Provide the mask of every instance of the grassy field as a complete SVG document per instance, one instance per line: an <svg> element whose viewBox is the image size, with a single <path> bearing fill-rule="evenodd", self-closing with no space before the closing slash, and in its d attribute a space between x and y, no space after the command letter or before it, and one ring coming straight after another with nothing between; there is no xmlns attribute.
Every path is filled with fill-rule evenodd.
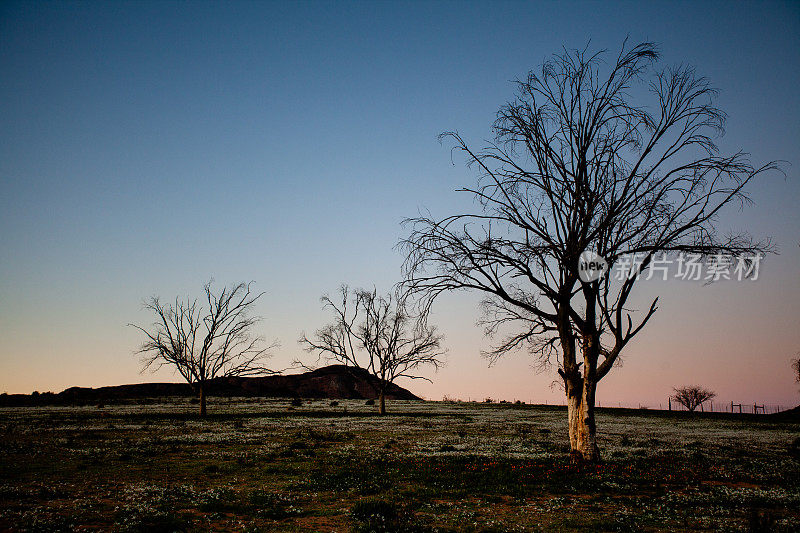
<svg viewBox="0 0 800 533"><path fill-rule="evenodd" d="M757 418L601 409L598 419L603 464L579 467L568 463L565 411L557 407L431 402L389 402L390 415L381 418L362 401L306 401L295 407L287 400L211 399L208 418L200 421L187 401L102 407L7 408L0 411L0 530L39 531L77 530L162 531L457 531L671 530L800 531L800 462L788 455L789 444L800 435L800 425L763 416Z"/></svg>

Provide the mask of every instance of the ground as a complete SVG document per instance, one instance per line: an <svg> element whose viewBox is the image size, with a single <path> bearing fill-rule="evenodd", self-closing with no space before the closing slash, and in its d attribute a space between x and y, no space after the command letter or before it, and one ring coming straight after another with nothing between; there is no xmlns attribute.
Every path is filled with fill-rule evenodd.
<svg viewBox="0 0 800 533"><path fill-rule="evenodd" d="M783 421L770 416L732 416L602 409L597 419L603 464L582 466L569 464L565 408L506 404L405 401L389 402L390 415L381 418L363 401L305 401L299 407L288 400L211 398L208 419L200 420L187 400L160 401L114 406L0 408L0 530L27 531L90 530L145 531L520 531L800 530L800 462L789 453L790 444L800 435L800 423Z"/></svg>

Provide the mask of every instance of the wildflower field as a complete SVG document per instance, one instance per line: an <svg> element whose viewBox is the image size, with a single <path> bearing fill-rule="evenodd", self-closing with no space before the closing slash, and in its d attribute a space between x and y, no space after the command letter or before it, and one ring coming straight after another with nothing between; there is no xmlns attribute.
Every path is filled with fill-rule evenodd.
<svg viewBox="0 0 800 533"><path fill-rule="evenodd" d="M527 405L408 401L389 402L389 415L382 417L363 401L288 400L211 398L208 417L201 420L187 400L153 401L110 406L7 408L0 411L0 531L340 531L658 531L663 530L800 531L800 461L790 453L791 444L800 434L800 423L767 415L751 416L600 409L597 419L603 463L594 466L569 464L565 408Z"/></svg>

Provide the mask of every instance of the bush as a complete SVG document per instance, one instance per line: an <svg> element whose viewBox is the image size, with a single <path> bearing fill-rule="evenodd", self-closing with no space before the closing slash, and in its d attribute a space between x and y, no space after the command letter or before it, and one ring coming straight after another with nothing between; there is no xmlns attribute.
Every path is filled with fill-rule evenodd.
<svg viewBox="0 0 800 533"><path fill-rule="evenodd" d="M350 514L357 522L353 529L354 533L419 533L430 531L430 529L415 523L413 514L391 502L375 499L358 502L353 507Z"/></svg>
<svg viewBox="0 0 800 533"><path fill-rule="evenodd" d="M303 405L303 403L301 399L299 398L295 398L291 400L291 405L295 407L298 407Z"/></svg>
<svg viewBox="0 0 800 533"><path fill-rule="evenodd" d="M364 403L369 406L375 405L375 400L373 399L369 399Z"/></svg>
<svg viewBox="0 0 800 533"><path fill-rule="evenodd" d="M352 508L351 515L356 521L360 522L359 526L353 529L359 532L391 532L400 530L400 514L397 505L393 503L381 500L368 500L359 502Z"/></svg>
<svg viewBox="0 0 800 533"><path fill-rule="evenodd" d="M795 459L800 461L800 437L797 437L791 444L788 451L789 455Z"/></svg>
<svg viewBox="0 0 800 533"><path fill-rule="evenodd" d="M250 504L255 508L256 512L259 517L277 520L302 514L302 510L293 505L293 500L288 496L282 494L269 492L262 490L255 490L250 495Z"/></svg>

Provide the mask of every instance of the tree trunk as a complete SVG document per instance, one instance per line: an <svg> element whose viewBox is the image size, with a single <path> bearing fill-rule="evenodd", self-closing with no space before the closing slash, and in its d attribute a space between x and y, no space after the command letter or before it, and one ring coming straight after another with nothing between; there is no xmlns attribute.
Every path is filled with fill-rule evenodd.
<svg viewBox="0 0 800 533"><path fill-rule="evenodd" d="M385 390L381 389L379 396L379 413L380 415L384 415L386 414L385 401Z"/></svg>
<svg viewBox="0 0 800 533"><path fill-rule="evenodd" d="M206 414L206 398L204 388L201 384L199 390L200 412L200 416L205 418Z"/></svg>
<svg viewBox="0 0 800 533"><path fill-rule="evenodd" d="M600 458L599 450L596 440L596 428L594 414L596 384L579 376L579 378L567 380L567 400L570 446L570 454L573 462L598 462Z"/></svg>

